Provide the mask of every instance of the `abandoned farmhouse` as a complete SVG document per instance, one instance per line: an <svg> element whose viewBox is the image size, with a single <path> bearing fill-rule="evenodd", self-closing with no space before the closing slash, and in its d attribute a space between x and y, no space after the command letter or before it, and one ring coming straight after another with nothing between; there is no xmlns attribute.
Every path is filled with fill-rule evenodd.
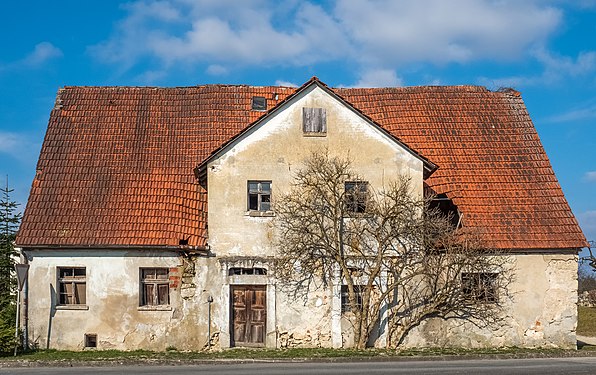
<svg viewBox="0 0 596 375"><path fill-rule="evenodd" d="M28 201L16 242L29 266L26 313L28 343L44 348L69 349L178 349L199 350L205 347L260 346L275 348L296 346L351 347L343 306L341 278L331 286L310 292L306 301L296 301L280 288L274 265L275 255L270 224L275 215L273 203L292 183L292 176L312 152L321 151L351 159L354 168L370 188L380 187L392 177L407 176L412 183L412 194L422 196L427 187L457 206L461 226L480 232L490 247L507 253L513 260L514 277L508 288L502 325L488 328L429 318L413 330L401 345L474 347L503 346L575 348L578 251L587 244L558 183L521 96L513 89L494 91L474 86L435 86L387 88L331 88L314 77L300 87L259 87L239 85L211 85L170 88L144 87L66 87L59 90L51 114ZM381 347L387 342L381 333L372 344Z"/></svg>

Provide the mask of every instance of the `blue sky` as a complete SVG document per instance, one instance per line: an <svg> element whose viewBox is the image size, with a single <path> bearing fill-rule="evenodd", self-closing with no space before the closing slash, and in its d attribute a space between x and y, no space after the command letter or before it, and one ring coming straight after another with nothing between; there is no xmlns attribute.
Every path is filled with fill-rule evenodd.
<svg viewBox="0 0 596 375"><path fill-rule="evenodd" d="M25 205L50 111L58 88L67 85L188 86L211 83L266 85L278 84L300 85L314 74L331 86L395 86L475 84L490 88L513 87L521 92L564 192L588 239L596 240L596 42L596 0L469 0L285 1L263 0L247 1L225 0L103 1L62 0L58 1L6 1L0 16L0 174L3 186L7 174L14 191L13 198Z"/></svg>

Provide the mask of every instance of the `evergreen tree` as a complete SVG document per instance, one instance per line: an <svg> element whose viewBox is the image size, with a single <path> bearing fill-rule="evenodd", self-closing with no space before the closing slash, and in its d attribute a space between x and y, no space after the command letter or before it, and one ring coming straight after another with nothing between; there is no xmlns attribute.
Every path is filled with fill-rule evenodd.
<svg viewBox="0 0 596 375"><path fill-rule="evenodd" d="M0 188L0 192L1 196L0 201L0 353L11 351L14 347L14 324L16 316L16 300L15 302L16 281L14 273L14 258L15 254L14 245L15 236L21 219L21 214L17 212L18 204L11 200L10 194L14 190L9 188L7 176L6 188Z"/></svg>

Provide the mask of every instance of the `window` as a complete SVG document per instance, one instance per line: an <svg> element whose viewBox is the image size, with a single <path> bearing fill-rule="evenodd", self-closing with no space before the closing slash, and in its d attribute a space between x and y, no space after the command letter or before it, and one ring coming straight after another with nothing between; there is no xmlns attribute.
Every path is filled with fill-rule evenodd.
<svg viewBox="0 0 596 375"><path fill-rule="evenodd" d="M267 108L267 101L265 97L257 96L253 96L252 99L252 107L251 105L252 110L261 111L265 111Z"/></svg>
<svg viewBox="0 0 596 375"><path fill-rule="evenodd" d="M342 313L348 312L352 311L350 304L349 298L348 285L341 285L341 309ZM358 285L354 285L354 289L356 300L356 308L361 310L362 306L362 295L364 290L364 286Z"/></svg>
<svg viewBox="0 0 596 375"><path fill-rule="evenodd" d="M141 306L160 306L169 305L169 268L141 268Z"/></svg>
<svg viewBox="0 0 596 375"><path fill-rule="evenodd" d="M255 211L271 211L271 181L248 181L248 210Z"/></svg>
<svg viewBox="0 0 596 375"><path fill-rule="evenodd" d="M497 281L498 273L462 273L461 277L463 294L471 300L482 302L497 302Z"/></svg>
<svg viewBox="0 0 596 375"><path fill-rule="evenodd" d="M238 275L267 275L267 270L264 268L250 268L232 267L234 268L230 268L228 272L229 276Z"/></svg>
<svg viewBox="0 0 596 375"><path fill-rule="evenodd" d="M323 108L311 108L303 107L303 132L307 134L320 134L324 135L327 131L326 124L326 110Z"/></svg>
<svg viewBox="0 0 596 375"><path fill-rule="evenodd" d="M86 348L96 348L97 346L97 334L85 334L84 337L84 344Z"/></svg>
<svg viewBox="0 0 596 375"><path fill-rule="evenodd" d="M345 182L345 197L346 211L356 213L361 213L365 212L367 200L368 182L364 181L358 181L356 182Z"/></svg>
<svg viewBox="0 0 596 375"><path fill-rule="evenodd" d="M85 267L58 267L57 271L58 275L58 286L59 290L58 303L60 305L86 305L86 271Z"/></svg>

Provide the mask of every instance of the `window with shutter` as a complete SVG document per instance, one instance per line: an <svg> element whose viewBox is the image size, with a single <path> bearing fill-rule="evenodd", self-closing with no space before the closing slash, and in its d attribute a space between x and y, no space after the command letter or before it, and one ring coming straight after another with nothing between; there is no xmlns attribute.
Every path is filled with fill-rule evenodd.
<svg viewBox="0 0 596 375"><path fill-rule="evenodd" d="M303 107L303 131L305 135L325 136L327 131L326 120L326 110L323 108L313 108Z"/></svg>

